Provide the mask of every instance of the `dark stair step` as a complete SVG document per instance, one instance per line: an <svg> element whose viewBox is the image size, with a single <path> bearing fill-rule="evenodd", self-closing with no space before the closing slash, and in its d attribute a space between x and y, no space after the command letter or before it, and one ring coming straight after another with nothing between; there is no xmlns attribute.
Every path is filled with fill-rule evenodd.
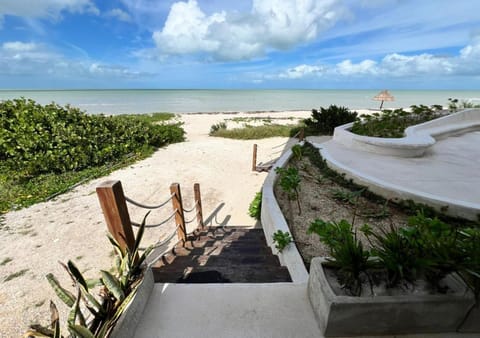
<svg viewBox="0 0 480 338"><path fill-rule="evenodd" d="M203 283L263 283L286 282L292 282L287 268L283 267L271 267L260 269L257 267L247 267L243 266L234 268L222 267L206 267L202 266L189 269L180 269L168 271L164 271L163 269L153 269L155 283L186 283L190 282L188 277L193 274L197 274L195 282L200 283L198 274L208 272L207 276L212 278L211 279L205 278ZM218 273L212 273L212 271L216 271Z"/></svg>
<svg viewBox="0 0 480 338"><path fill-rule="evenodd" d="M265 241L265 238L263 234L234 234L222 235L204 234L200 234L196 236L188 236L187 239L189 241L209 241L213 240L231 242L241 240L254 240Z"/></svg>
<svg viewBox="0 0 480 338"><path fill-rule="evenodd" d="M197 255L212 255L233 254L238 255L247 254L251 255L256 254L273 254L270 248L264 245L260 245L256 243L248 243L230 244L222 243L215 245L211 246L199 247L188 247L178 246L173 249L171 254L178 256Z"/></svg>
<svg viewBox="0 0 480 338"><path fill-rule="evenodd" d="M223 255L212 256L204 255L196 255L184 256L168 257L164 260L160 260L152 266L156 268L167 268L173 265L178 266L228 266L251 265L280 265L279 262L278 257L274 255L228 255Z"/></svg>
<svg viewBox="0 0 480 338"><path fill-rule="evenodd" d="M262 246L266 246L265 242L264 240L250 239L230 241L225 241L214 239L208 240L202 240L186 241L184 245L185 248L195 248L214 247L223 245L238 246L249 246L253 245Z"/></svg>

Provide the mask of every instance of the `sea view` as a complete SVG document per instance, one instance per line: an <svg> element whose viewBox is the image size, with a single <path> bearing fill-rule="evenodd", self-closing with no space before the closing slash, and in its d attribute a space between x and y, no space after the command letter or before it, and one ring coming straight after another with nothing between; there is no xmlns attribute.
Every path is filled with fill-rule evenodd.
<svg viewBox="0 0 480 338"><path fill-rule="evenodd" d="M42 104L53 102L63 105L69 104L89 113L95 114L100 113L110 114L133 113L168 112L178 113L211 112L277 111L288 110L309 110L313 108L326 107L332 104L344 106L354 109L377 109L380 103L371 99L378 94L379 90L164 90L149 89L145 90L0 90L0 100L4 100L22 97L32 99ZM480 103L480 90L459 91L455 90L390 90L391 94L396 98L394 102L385 102L384 109L405 107L422 104L427 105L438 104L446 106L449 98L455 98L472 102L476 104Z"/></svg>

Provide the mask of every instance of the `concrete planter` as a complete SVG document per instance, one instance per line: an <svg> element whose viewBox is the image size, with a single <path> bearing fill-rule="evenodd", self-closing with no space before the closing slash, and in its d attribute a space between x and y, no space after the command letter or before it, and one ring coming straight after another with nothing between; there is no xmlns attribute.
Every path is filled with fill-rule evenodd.
<svg viewBox="0 0 480 338"><path fill-rule="evenodd" d="M154 279L152 269L147 269L144 274L143 280L138 287L137 292L116 324L110 335L111 338L130 338L134 336L137 325L140 321L145 307L148 302L154 286Z"/></svg>
<svg viewBox="0 0 480 338"><path fill-rule="evenodd" d="M476 306L472 308L467 317L460 327L458 331L464 333L480 333L480 304L477 304Z"/></svg>
<svg viewBox="0 0 480 338"><path fill-rule="evenodd" d="M310 270L310 276L308 284L308 295L320 328L324 331L324 335L328 337L343 336L376 335L420 333L455 332L458 328L474 301L473 295L466 290L466 286L452 278L447 281L448 285L454 292L447 295L417 295L395 296L361 297L354 297L335 294L324 272L323 266L324 258L317 257L312 260Z"/></svg>

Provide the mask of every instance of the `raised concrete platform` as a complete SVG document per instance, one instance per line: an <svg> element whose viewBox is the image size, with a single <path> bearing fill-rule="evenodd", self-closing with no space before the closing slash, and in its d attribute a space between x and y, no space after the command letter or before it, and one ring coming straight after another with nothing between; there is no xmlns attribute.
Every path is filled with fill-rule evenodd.
<svg viewBox="0 0 480 338"><path fill-rule="evenodd" d="M308 300L306 289L306 285L296 285L289 283L283 284L156 284L143 314L143 318L138 325L135 337L140 338L166 337L170 338L201 337L235 338L282 337L322 337L321 333Z"/></svg>
<svg viewBox="0 0 480 338"><path fill-rule="evenodd" d="M386 155L350 148L333 140L322 144L316 144L331 167L346 174L347 178L351 178L358 183L367 186L374 192L387 198L410 199L420 203L426 203L453 216L476 220L480 211L480 175L478 169L480 165L480 131L472 131L461 135L457 135L438 140L422 157L410 158Z"/></svg>
<svg viewBox="0 0 480 338"><path fill-rule="evenodd" d="M338 143L348 148L379 154L406 157L417 157L422 156L439 140L450 136L480 129L480 109L466 109L461 111L429 121L409 127L405 131L405 137L399 138L389 138L371 137L359 135L349 132L354 123L349 123L335 128L333 139Z"/></svg>

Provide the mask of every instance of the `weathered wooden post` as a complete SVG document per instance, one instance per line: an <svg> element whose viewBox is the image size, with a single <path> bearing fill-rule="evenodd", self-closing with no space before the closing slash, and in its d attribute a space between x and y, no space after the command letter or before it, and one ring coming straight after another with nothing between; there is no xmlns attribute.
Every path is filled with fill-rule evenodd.
<svg viewBox="0 0 480 338"><path fill-rule="evenodd" d="M133 250L135 239L130 220L122 186L120 181L116 180L117 181L106 181L96 188L97 195L110 233L119 244L124 254L127 247L131 253Z"/></svg>
<svg viewBox="0 0 480 338"><path fill-rule="evenodd" d="M172 201L173 208L175 212L175 221L178 228L177 233L179 240L185 243L187 238L187 235L185 222L183 206L181 192L179 183L171 183L170 190L171 194L173 194Z"/></svg>
<svg viewBox="0 0 480 338"><path fill-rule="evenodd" d="M253 152L252 167L252 171L256 171L257 169L257 144L254 144L253 147Z"/></svg>
<svg viewBox="0 0 480 338"><path fill-rule="evenodd" d="M305 132L304 128L301 128L299 134L299 140L300 142L304 141L305 136Z"/></svg>
<svg viewBox="0 0 480 338"><path fill-rule="evenodd" d="M199 183L195 183L194 186L194 192L195 204L196 212L197 224L198 228L203 229L204 229L203 217L202 204L201 198L200 185Z"/></svg>

